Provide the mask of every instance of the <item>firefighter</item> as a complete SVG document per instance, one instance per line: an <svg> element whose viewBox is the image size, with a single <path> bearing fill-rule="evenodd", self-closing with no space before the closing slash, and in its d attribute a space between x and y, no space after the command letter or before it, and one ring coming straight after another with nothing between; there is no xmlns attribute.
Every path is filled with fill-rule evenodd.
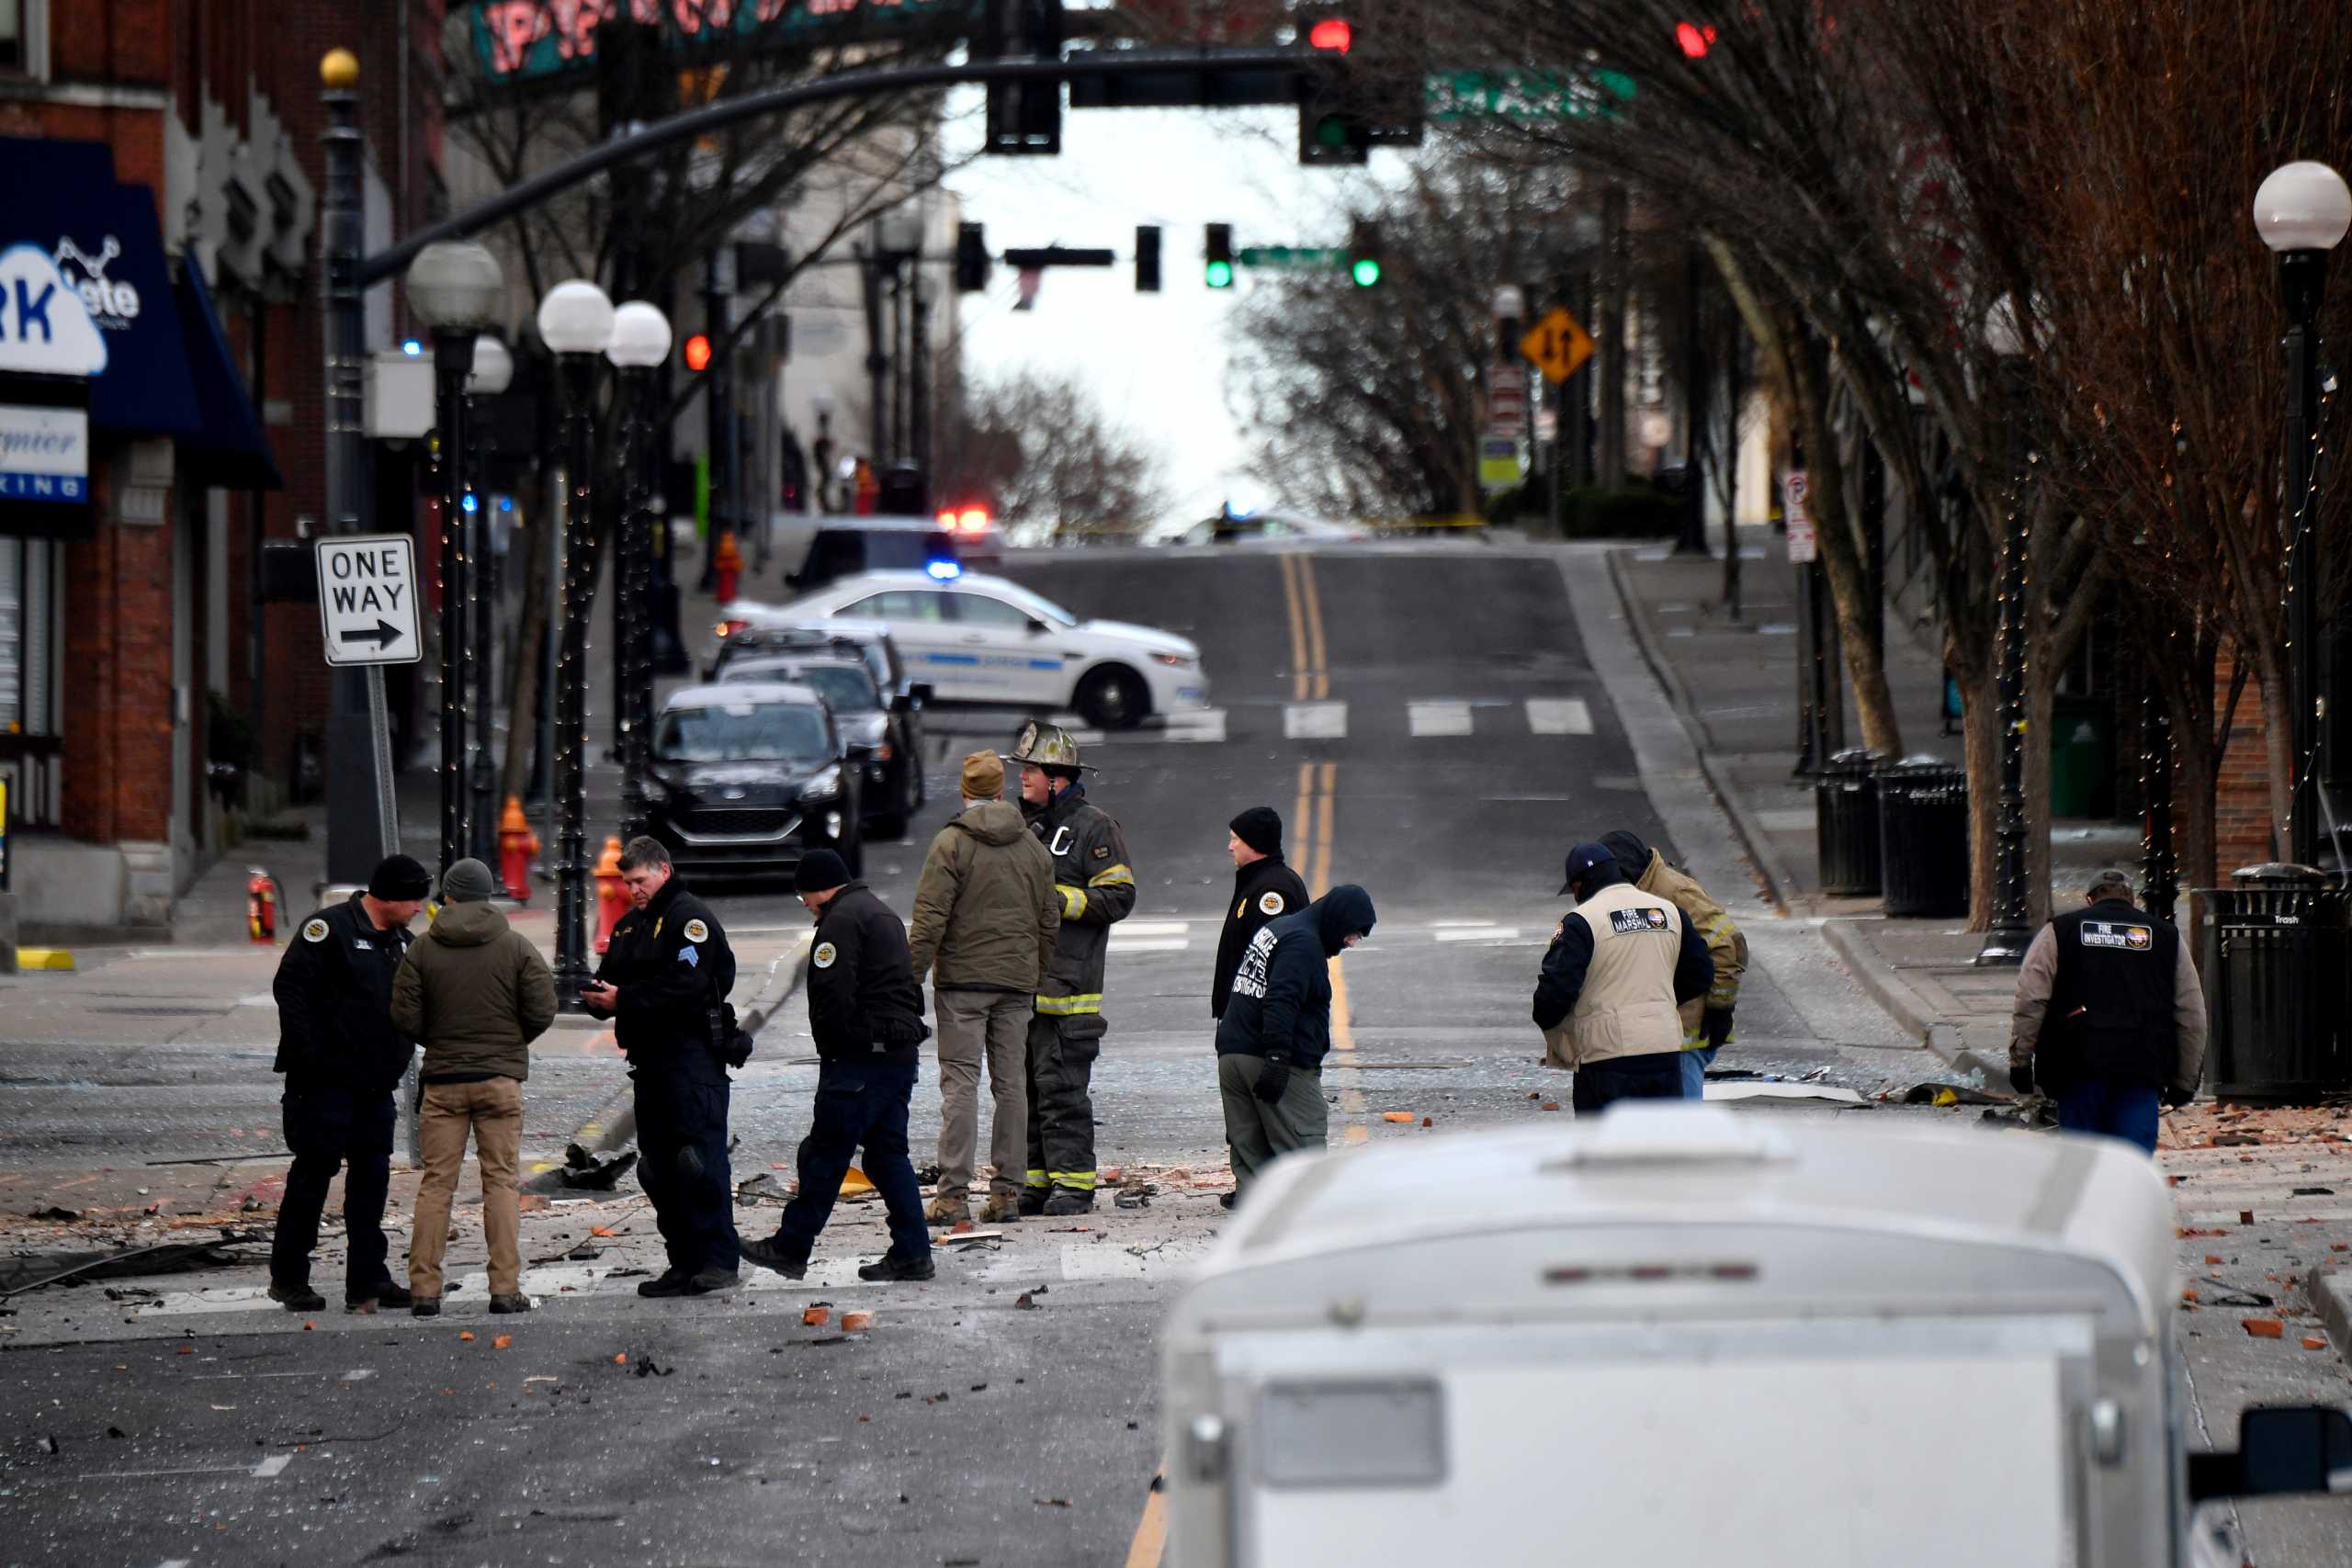
<svg viewBox="0 0 2352 1568"><path fill-rule="evenodd" d="M1306 886L1283 858L1281 818L1272 807L1260 806L1242 810L1229 824L1227 852L1237 869L1232 906L1227 915L1219 941L1212 983L1211 1008L1213 1018L1222 1019L1243 955L1259 929L1271 921L1303 909L1309 901Z"/></svg>
<svg viewBox="0 0 2352 1568"><path fill-rule="evenodd" d="M639 836L625 846L619 863L633 908L616 925L594 981L579 993L592 1016L614 1019L616 1042L629 1061L640 1155L639 1171L666 1247L668 1266L660 1277L639 1284L639 1294L652 1297L693 1296L730 1289L739 1282L740 1243L734 1223L729 1166L729 1077L716 1041L713 1016L733 987L736 964L725 932L710 910L674 873L667 850L655 839Z"/></svg>
<svg viewBox="0 0 2352 1568"><path fill-rule="evenodd" d="M1605 834L1598 842L1610 851L1635 889L1669 897L1706 943L1714 967L1714 981L1704 997L1684 1003L1679 1010L1684 1034L1680 1062L1686 1099L1703 1099L1705 1074L1720 1049L1733 1039L1735 1010L1748 955L1747 939L1726 912L1691 874L1668 863L1663 855L1628 829Z"/></svg>
<svg viewBox="0 0 2352 1568"><path fill-rule="evenodd" d="M1063 728L1032 723L1024 728L1010 758L1020 766L1022 805L1030 827L1053 858L1062 916L1051 959L1036 998L1028 1040L1028 1169L1018 1208L1023 1214L1069 1215L1091 1210L1097 1179L1090 1074L1106 1028L1101 1005L1109 927L1131 913L1136 897L1134 874L1118 823L1087 800L1078 744Z"/></svg>

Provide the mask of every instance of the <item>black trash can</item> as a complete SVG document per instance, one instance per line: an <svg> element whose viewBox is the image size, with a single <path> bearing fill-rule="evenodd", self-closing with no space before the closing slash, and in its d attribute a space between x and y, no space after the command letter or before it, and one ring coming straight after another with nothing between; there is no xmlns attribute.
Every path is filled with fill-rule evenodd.
<svg viewBox="0 0 2352 1568"><path fill-rule="evenodd" d="M1877 777L1884 912L1890 917L1944 918L1966 915L1970 897L1968 797L1965 771L1933 758L1917 758L1880 767Z"/></svg>
<svg viewBox="0 0 2352 1568"><path fill-rule="evenodd" d="M2313 868L2267 863L2234 872L2231 888L2204 890L2208 911L2204 976L2211 1023L2209 1079L2218 1098L2253 1102L2313 1102L2352 1090L2352 1071L2341 1026L2352 941L2347 941L2346 896Z"/></svg>
<svg viewBox="0 0 2352 1568"><path fill-rule="evenodd" d="M1838 896L1876 895L1881 889L1881 848L1877 783L1873 773L1881 754L1862 750L1851 750L1835 754L1813 774L1816 796L1817 868L1821 893Z"/></svg>

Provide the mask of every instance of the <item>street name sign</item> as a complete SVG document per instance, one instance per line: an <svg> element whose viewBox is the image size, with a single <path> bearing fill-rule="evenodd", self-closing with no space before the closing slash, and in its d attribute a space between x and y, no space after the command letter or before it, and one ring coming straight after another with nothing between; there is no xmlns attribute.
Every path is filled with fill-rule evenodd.
<svg viewBox="0 0 2352 1568"><path fill-rule="evenodd" d="M322 628L326 661L330 666L360 666L418 662L423 655L413 541L403 534L323 537L316 545Z"/></svg>
<svg viewBox="0 0 2352 1568"><path fill-rule="evenodd" d="M1520 342L1521 353L1542 372L1547 381L1556 385L1568 379L1593 354L1595 344L1584 327L1565 307L1554 306Z"/></svg>

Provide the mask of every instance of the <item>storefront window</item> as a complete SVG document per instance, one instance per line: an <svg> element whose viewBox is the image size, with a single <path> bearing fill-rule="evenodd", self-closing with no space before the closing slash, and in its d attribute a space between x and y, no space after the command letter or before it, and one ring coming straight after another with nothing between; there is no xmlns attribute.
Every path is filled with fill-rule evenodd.
<svg viewBox="0 0 2352 1568"><path fill-rule="evenodd" d="M60 635L57 608L61 596L62 546L55 541L0 536L0 773L9 778L12 816L26 826L54 826L57 822L60 747L58 656Z"/></svg>

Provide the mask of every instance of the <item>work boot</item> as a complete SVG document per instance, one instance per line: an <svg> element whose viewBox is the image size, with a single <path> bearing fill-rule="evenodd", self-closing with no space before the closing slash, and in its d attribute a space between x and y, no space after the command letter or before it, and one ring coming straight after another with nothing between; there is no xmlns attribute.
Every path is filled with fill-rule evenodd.
<svg viewBox="0 0 2352 1568"><path fill-rule="evenodd" d="M345 1311L359 1311L370 1303L382 1309L398 1310L413 1306L414 1299L407 1288L387 1281L382 1284L362 1292L346 1292Z"/></svg>
<svg viewBox="0 0 2352 1568"><path fill-rule="evenodd" d="M928 1254L919 1258L906 1259L887 1253L883 1258L871 1264L861 1266L858 1271L861 1280L871 1282L899 1282L931 1280L936 1276L933 1261Z"/></svg>
<svg viewBox="0 0 2352 1568"><path fill-rule="evenodd" d="M742 1243L740 1249L742 1258L755 1264L777 1272L788 1279L797 1280L805 1278L808 1261L807 1255L793 1255L774 1238L763 1237Z"/></svg>
<svg viewBox="0 0 2352 1568"><path fill-rule="evenodd" d="M1218 1204L1222 1209L1229 1211L1235 1208L1238 1201L1238 1192L1230 1191L1219 1195Z"/></svg>
<svg viewBox="0 0 2352 1568"><path fill-rule="evenodd" d="M305 1283L289 1284L274 1282L267 1289L268 1299L280 1303L288 1311L297 1313L322 1311L326 1304L324 1297Z"/></svg>
<svg viewBox="0 0 2352 1568"><path fill-rule="evenodd" d="M641 1297L657 1298L678 1297L690 1293L687 1274L672 1269L656 1279L641 1281L636 1289Z"/></svg>
<svg viewBox="0 0 2352 1568"><path fill-rule="evenodd" d="M712 1268L698 1271L688 1279L684 1293L697 1296L731 1291L738 1286L741 1279L737 1270Z"/></svg>
<svg viewBox="0 0 2352 1568"><path fill-rule="evenodd" d="M1042 1213L1048 1217L1065 1217L1091 1212L1094 1196L1091 1192L1064 1188L1055 1190L1043 1205Z"/></svg>
<svg viewBox="0 0 2352 1568"><path fill-rule="evenodd" d="M410 1308L413 1316L418 1318L437 1317L441 1313L441 1299L435 1296L413 1297Z"/></svg>
<svg viewBox="0 0 2352 1568"><path fill-rule="evenodd" d="M1017 1201L1017 1211L1020 1215L1034 1216L1045 1213L1047 1197L1047 1190L1042 1187L1025 1187L1019 1195Z"/></svg>
<svg viewBox="0 0 2352 1568"><path fill-rule="evenodd" d="M949 1225L970 1219L968 1199L961 1195L952 1196L943 1194L933 1198L924 1206L924 1215L927 1221L935 1225Z"/></svg>
<svg viewBox="0 0 2352 1568"><path fill-rule="evenodd" d="M988 1224L1013 1224L1019 1223L1022 1213L1022 1208L1016 1194L992 1192L984 1202L979 1213L980 1223Z"/></svg>
<svg viewBox="0 0 2352 1568"><path fill-rule="evenodd" d="M493 1294L490 1301L489 1311L493 1314L505 1314L528 1313L534 1310L534 1303L528 1295L517 1292L511 1294Z"/></svg>

